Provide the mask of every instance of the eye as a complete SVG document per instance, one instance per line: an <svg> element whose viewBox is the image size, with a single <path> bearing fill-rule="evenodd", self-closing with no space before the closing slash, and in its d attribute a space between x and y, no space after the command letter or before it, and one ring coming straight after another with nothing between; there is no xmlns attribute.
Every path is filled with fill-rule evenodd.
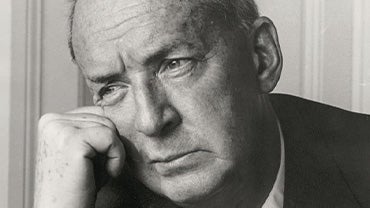
<svg viewBox="0 0 370 208"><path fill-rule="evenodd" d="M110 84L106 86L105 86L98 92L100 99L102 105L112 105L116 103L123 98L124 98L127 92L128 87L126 84L122 83L113 83L115 84Z"/></svg>
<svg viewBox="0 0 370 208"><path fill-rule="evenodd" d="M117 91L120 87L121 86L113 85L112 86L108 86L101 89L100 93L99 93L101 97L108 96L112 94Z"/></svg>
<svg viewBox="0 0 370 208"><path fill-rule="evenodd" d="M189 58L183 58L179 59L173 59L164 61L164 62L161 67L158 74L163 78L165 77L170 78L177 78L188 75L191 75L192 72L197 63L196 60Z"/></svg>
<svg viewBox="0 0 370 208"><path fill-rule="evenodd" d="M177 59L173 60L169 60L171 61L166 65L166 70L173 70L183 66L190 63L192 61L189 59Z"/></svg>

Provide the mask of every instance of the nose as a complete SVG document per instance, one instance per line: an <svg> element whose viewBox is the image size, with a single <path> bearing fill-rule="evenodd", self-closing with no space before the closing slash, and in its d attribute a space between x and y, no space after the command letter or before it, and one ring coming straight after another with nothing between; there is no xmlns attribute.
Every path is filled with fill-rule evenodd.
<svg viewBox="0 0 370 208"><path fill-rule="evenodd" d="M136 110L135 127L137 131L151 137L158 136L168 133L182 122L180 116L174 107L170 105L166 97L166 94L163 89L150 82L148 83L143 82L143 83L135 87L134 92L135 98Z"/></svg>

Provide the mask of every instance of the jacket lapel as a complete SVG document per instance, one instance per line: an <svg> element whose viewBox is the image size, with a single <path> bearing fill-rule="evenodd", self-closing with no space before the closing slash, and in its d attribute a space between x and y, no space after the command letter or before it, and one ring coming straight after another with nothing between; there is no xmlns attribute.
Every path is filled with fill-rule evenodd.
<svg viewBox="0 0 370 208"><path fill-rule="evenodd" d="M278 99L278 96L271 99L281 125L284 137L286 158L285 163L285 178L284 201L284 208L301 207L359 207L341 174L340 170L331 156L327 148L327 140L322 137L327 136L319 131L312 128L311 122L316 122L309 117L310 112L301 111L298 107L300 103L293 100Z"/></svg>

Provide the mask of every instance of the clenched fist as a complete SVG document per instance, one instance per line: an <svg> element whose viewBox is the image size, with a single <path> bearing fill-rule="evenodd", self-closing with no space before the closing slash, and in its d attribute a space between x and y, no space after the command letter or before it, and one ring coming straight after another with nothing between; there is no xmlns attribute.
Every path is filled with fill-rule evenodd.
<svg viewBox="0 0 370 208"><path fill-rule="evenodd" d="M125 151L122 143L119 138L115 125L108 118L104 117L104 113L102 109L98 107L86 107L62 114L47 114L42 117L39 122L38 137L38 146L36 172L35 208L89 208L94 207L96 193L104 181L100 176L107 175L114 177L119 175L123 167L125 159Z"/></svg>

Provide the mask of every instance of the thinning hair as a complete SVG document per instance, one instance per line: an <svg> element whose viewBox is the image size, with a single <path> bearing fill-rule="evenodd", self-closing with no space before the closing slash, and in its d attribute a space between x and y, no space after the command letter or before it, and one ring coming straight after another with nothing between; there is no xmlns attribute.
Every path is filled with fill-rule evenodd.
<svg viewBox="0 0 370 208"><path fill-rule="evenodd" d="M207 7L211 7L214 11L219 13L224 16L225 20L231 25L239 27L244 29L248 32L251 26L254 22L259 16L258 8L254 0L211 0L207 2ZM71 4L71 9L69 19L69 33L68 44L72 60L75 61L75 53L73 47L72 35L73 31L73 24L75 11L75 7L78 0L70 0L72 5Z"/></svg>

